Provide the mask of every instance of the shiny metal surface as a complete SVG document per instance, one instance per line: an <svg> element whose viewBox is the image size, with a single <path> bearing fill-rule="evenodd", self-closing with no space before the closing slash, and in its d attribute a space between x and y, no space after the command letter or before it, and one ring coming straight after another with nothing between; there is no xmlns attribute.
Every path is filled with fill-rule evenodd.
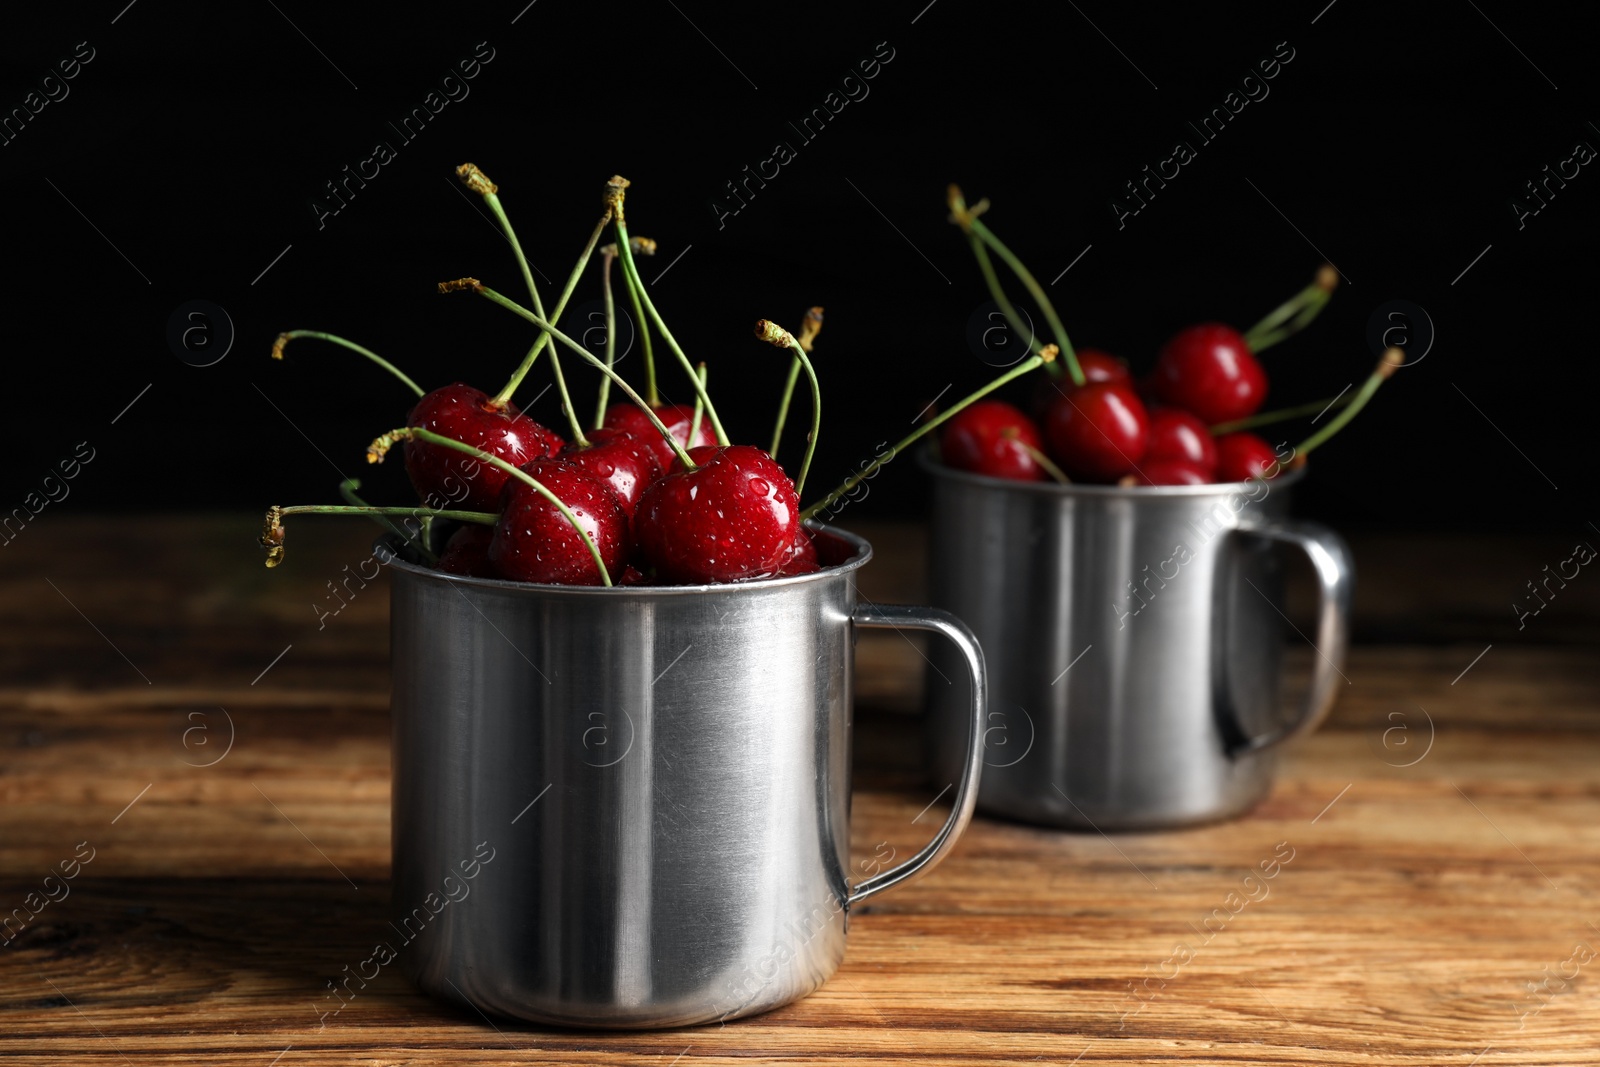
<svg viewBox="0 0 1600 1067"><path fill-rule="evenodd" d="M457 577L395 560L392 611L393 709L393 899L400 966L425 992L491 1013L574 1027L669 1027L735 1018L778 1007L819 987L841 963L851 904L931 869L963 831L976 801L985 692L983 658L966 628L941 612L921 608L857 607L854 574L872 555L866 542L838 531L823 532L838 565L813 575L748 584L608 590L534 585ZM948 639L963 670L967 728L953 813L927 847L904 863L851 889L849 835L854 628L880 626L932 630Z"/></svg>
<svg viewBox="0 0 1600 1067"><path fill-rule="evenodd" d="M1332 530L1284 518L1288 491L1300 474L1284 474L1270 483L1145 489L1010 482L948 470L924 458L934 484L930 600L968 622L985 650L991 686L979 811L1045 825L1102 830L1165 827L1218 819L1248 810L1270 788L1277 744L1316 728L1345 683L1342 673L1353 574L1346 547ZM1285 638L1300 641L1283 618L1279 544L1301 548L1311 560L1321 591L1310 690L1293 715L1280 710L1281 652ZM933 650L928 678L931 762L942 782L959 766L966 723L961 664L941 648Z"/></svg>

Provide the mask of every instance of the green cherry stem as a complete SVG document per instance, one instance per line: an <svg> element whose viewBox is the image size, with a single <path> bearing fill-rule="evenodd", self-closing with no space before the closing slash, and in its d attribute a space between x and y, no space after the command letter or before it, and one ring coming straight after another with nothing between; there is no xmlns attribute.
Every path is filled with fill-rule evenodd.
<svg viewBox="0 0 1600 1067"><path fill-rule="evenodd" d="M730 442L712 401L697 376L693 365L674 338L644 287L636 267L629 242L620 189L613 203L615 214L619 249L625 272L651 320L694 384L697 394L704 404L719 445L726 447ZM613 182L624 181L614 177Z"/></svg>
<svg viewBox="0 0 1600 1067"><path fill-rule="evenodd" d="M430 563L436 563L438 558L427 543L426 538L419 538L382 514L372 514L371 516L377 524L409 543ZM339 493L348 504L358 507L370 507L367 501L357 494L362 484L359 479L347 478L339 484Z"/></svg>
<svg viewBox="0 0 1600 1067"><path fill-rule="evenodd" d="M1021 449L1031 456L1050 477L1059 484L1072 484L1071 480L1062 469L1043 452L1024 441L1016 440L1014 433L1008 432L1002 435L1011 437Z"/></svg>
<svg viewBox="0 0 1600 1067"><path fill-rule="evenodd" d="M779 348L789 348L803 367L810 383L812 395L812 424L798 477L795 483L797 498L802 491L813 457L821 425L820 387L813 367L805 348L786 330L767 320L759 320L755 328L755 336Z"/></svg>
<svg viewBox="0 0 1600 1067"><path fill-rule="evenodd" d="M1339 280L1338 271L1330 264L1324 264L1318 271L1314 281L1268 314L1244 333L1245 339L1252 351L1258 353L1286 339L1309 325L1327 304Z"/></svg>
<svg viewBox="0 0 1600 1067"><path fill-rule="evenodd" d="M1322 412L1333 406L1343 406L1353 402L1342 397L1334 397L1288 408L1280 409L1210 426L1209 431L1215 436L1258 427Z"/></svg>
<svg viewBox="0 0 1600 1067"><path fill-rule="evenodd" d="M473 446L420 427L402 427L390 431L375 439L368 449L368 462L381 462L394 443L407 440L418 440L460 451L505 472L533 489L558 509L581 538L596 564L604 585L611 586L612 581L598 549L578 518L564 502L540 482L510 463ZM440 517L457 518L483 513L463 512L436 512ZM488 522L492 524L498 516L488 515ZM464 521L482 521L478 519L464 519Z"/></svg>
<svg viewBox="0 0 1600 1067"><path fill-rule="evenodd" d="M1355 417L1380 387L1405 362L1404 351L1396 346L1386 349L1375 368L1353 399L1338 415L1319 431L1306 439L1297 447L1291 465L1296 466L1303 465L1307 455L1337 433Z"/></svg>
<svg viewBox="0 0 1600 1067"><path fill-rule="evenodd" d="M616 255L615 245L607 245L602 250L602 268L604 325L606 341L605 366L614 369L615 361L615 327L616 323L612 282L612 265ZM599 429L603 426L609 402L611 378L602 373L598 394L594 428Z"/></svg>
<svg viewBox="0 0 1600 1067"><path fill-rule="evenodd" d="M424 390L408 376L391 363L370 350L339 336L324 332L311 330L293 330L279 334L272 347L271 358L281 361L284 357L284 350L290 341L299 338L313 338L326 341L346 348L364 356L384 369L401 381L419 397L425 395Z"/></svg>
<svg viewBox="0 0 1600 1067"><path fill-rule="evenodd" d="M697 397L687 439L690 444L694 441L700 430L704 413L704 403ZM697 376L700 383L703 387L708 379L708 370L706 362L702 362L697 365Z"/></svg>
<svg viewBox="0 0 1600 1067"><path fill-rule="evenodd" d="M438 284L441 292L471 290L531 322L548 333L599 370L608 378L643 411L657 430L673 448L687 469L693 470L698 467L689 457L682 444L670 433L653 408L615 371L577 342L557 329L550 323L495 291L481 284L477 279L465 278Z"/></svg>
<svg viewBox="0 0 1600 1067"><path fill-rule="evenodd" d="M274 505L265 514L259 543L268 550L266 567L277 567L284 557L285 531L282 524L283 517L302 514L347 515L365 515L374 517L405 516L431 518L445 518L492 525L498 518L494 514L470 511L438 510L415 506L383 507L332 505L302 505L285 507Z"/></svg>
<svg viewBox="0 0 1600 1067"><path fill-rule="evenodd" d="M624 269L624 280L632 306L637 329L642 346L646 383L646 395L652 408L660 406L651 330L642 305L639 287L635 285L634 275ZM653 240L643 237L632 237L627 242L631 252L642 255L655 255L656 244Z"/></svg>
<svg viewBox="0 0 1600 1067"><path fill-rule="evenodd" d="M821 500L801 512L802 521L812 519L817 513L826 510L862 482L876 474L880 468L918 440L966 407L1011 381L1028 373L1056 358L1056 346L1048 345L1040 352L1027 358L1009 371L966 397L921 426L893 446L885 457L876 457L858 472L852 475Z"/></svg>
<svg viewBox="0 0 1600 1067"><path fill-rule="evenodd" d="M597 224L576 264L568 277L550 318L550 322L558 322L574 291L611 216L609 210ZM493 400L494 406L505 407L548 342L548 334L541 333L507 384ZM572 410L561 367L553 349L551 355L552 372L570 418ZM574 436L582 448L586 445L580 433L575 432Z"/></svg>
<svg viewBox="0 0 1600 1067"><path fill-rule="evenodd" d="M493 525L498 517L495 513L447 509L433 509L414 506L357 506L335 505L305 505L284 507L279 510L280 515L309 514L395 516L424 515L436 518L489 525Z"/></svg>
<svg viewBox="0 0 1600 1067"><path fill-rule="evenodd" d="M1066 331L1054 307L1043 288L1017 256L977 218L989 207L986 199L968 208L959 187L951 185L948 191L951 219L967 233L976 236L1005 262L1032 297L1044 315L1052 331L1068 373L1075 385L1082 386L1086 381ZM991 265L986 272L986 282L993 273ZM986 257L979 256L980 268L984 265ZM999 291L997 280L991 287L992 291ZM1020 331L1019 325L1013 321L1013 329ZM1005 305L997 296L997 303Z"/></svg>
<svg viewBox="0 0 1600 1067"><path fill-rule="evenodd" d="M769 456L776 458L794 391L802 366L800 358L793 358L791 362L776 418L771 446L768 450ZM813 349L814 341L822 326L824 308L817 306L809 309L805 314L797 341L802 349L809 354Z"/></svg>

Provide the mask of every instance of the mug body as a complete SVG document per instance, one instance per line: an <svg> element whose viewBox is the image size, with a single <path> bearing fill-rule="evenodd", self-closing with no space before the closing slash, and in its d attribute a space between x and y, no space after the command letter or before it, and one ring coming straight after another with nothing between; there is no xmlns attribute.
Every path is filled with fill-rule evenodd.
<svg viewBox="0 0 1600 1067"><path fill-rule="evenodd" d="M1281 561L1271 538L1251 534L1280 520L1295 472L1267 482L1137 489L1007 481L950 470L929 459L923 462L935 482L930 556L932 604L956 613L973 628L985 653L992 686L978 806L981 812L1052 826L1101 830L1167 827L1225 818L1251 808L1271 785L1275 752L1255 739L1281 735L1289 724L1278 702L1283 634ZM961 717L960 666L940 648L933 652L927 679L932 764L945 782L958 766Z"/></svg>
<svg viewBox="0 0 1600 1067"><path fill-rule="evenodd" d="M830 530L817 536L825 570L810 575L731 585L597 589L462 578L395 559L392 617L394 954L423 991L485 1011L543 1023L585 1027L670 1027L735 1018L783 1005L821 986L843 959L847 921L855 572L871 557L866 541Z"/></svg>

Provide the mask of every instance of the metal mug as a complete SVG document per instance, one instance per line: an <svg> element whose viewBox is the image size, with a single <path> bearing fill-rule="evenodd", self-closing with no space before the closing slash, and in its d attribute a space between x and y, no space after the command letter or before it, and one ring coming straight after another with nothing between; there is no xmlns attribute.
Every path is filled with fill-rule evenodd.
<svg viewBox="0 0 1600 1067"><path fill-rule="evenodd" d="M872 551L860 537L824 528L817 532L822 572L767 581L703 586L601 588L541 585L456 576L393 558L393 903L402 969L425 992L490 1013L557 1025L612 1028L674 1027L729 1019L773 1009L818 989L842 961L850 907L929 870L946 855L971 818L979 778L986 689L982 655L969 630L948 614L931 608L859 606L855 578ZM951 814L929 844L907 861L851 887L849 843L854 640L858 628L925 629L948 639L967 679L967 743Z"/></svg>
<svg viewBox="0 0 1600 1067"><path fill-rule="evenodd" d="M923 456L934 483L930 601L967 621L985 649L991 686L979 811L1048 826L1113 831L1169 827L1222 819L1248 810L1269 791L1281 743L1316 729L1342 686L1353 572L1345 542L1325 527L1286 519L1287 492L1304 472L1292 470L1266 482L1142 488L1012 481L955 471ZM1300 548L1312 562L1319 593L1310 691L1291 716L1279 706L1283 613L1281 544ZM962 665L936 649L927 672L931 759L940 783L951 780L959 761L963 706L956 695Z"/></svg>

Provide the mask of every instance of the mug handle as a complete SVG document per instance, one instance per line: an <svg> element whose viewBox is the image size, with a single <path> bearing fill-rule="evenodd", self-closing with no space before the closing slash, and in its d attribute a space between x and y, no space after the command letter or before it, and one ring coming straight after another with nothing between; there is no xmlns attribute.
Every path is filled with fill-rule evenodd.
<svg viewBox="0 0 1600 1067"><path fill-rule="evenodd" d="M1277 730L1245 740L1233 750L1236 755L1264 750L1315 731L1333 707L1348 645L1349 614L1355 576L1348 546L1336 532L1318 523L1293 520L1276 520L1237 528L1235 533L1252 535L1300 548L1311 561L1318 585L1316 638L1313 644L1316 655L1308 694L1295 720Z"/></svg>
<svg viewBox="0 0 1600 1067"><path fill-rule="evenodd" d="M861 883L847 896L846 907L856 904L888 888L909 882L930 870L947 855L969 823L975 807L982 764L981 740L986 714L988 688L983 653L973 632L952 614L935 608L892 605L858 607L852 619L857 627L876 629L917 629L948 638L964 657L971 684L971 716L967 754L950 816L928 844L908 860Z"/></svg>

